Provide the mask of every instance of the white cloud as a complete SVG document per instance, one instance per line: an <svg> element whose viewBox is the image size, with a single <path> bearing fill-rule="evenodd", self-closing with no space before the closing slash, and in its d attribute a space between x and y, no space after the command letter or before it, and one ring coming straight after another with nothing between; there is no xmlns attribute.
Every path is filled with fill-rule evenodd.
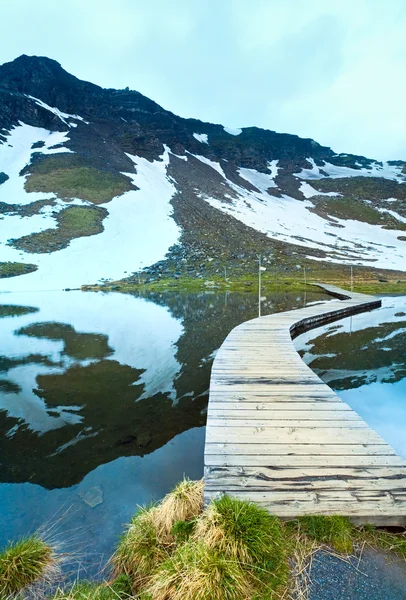
<svg viewBox="0 0 406 600"><path fill-rule="evenodd" d="M2 8L2 17L8 25L3 32L0 50L0 62L11 60L21 53L47 55L61 62L65 68L77 76L107 87L131 87L150 97L167 108L184 116L222 123L234 128L255 125L312 138L339 151L358 153L381 158L406 158L406 143L404 139L406 116L402 105L406 87L403 75L406 62L406 6L402 0L344 0L334 3L323 0L231 0L217 1L179 0L171 4L164 0L103 0L72 0L64 7L52 0L21 0Z"/></svg>

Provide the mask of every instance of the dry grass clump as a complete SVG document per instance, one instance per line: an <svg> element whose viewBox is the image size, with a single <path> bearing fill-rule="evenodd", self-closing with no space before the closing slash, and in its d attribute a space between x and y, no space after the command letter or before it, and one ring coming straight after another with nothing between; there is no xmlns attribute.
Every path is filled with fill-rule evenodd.
<svg viewBox="0 0 406 600"><path fill-rule="evenodd" d="M197 517L203 508L203 482L184 479L165 497L161 503L148 509L141 509L135 516L118 546L116 551L111 560L115 575L125 574L131 578L134 592L145 585L151 575L160 563L166 559L175 547L175 536L172 531L176 523L189 521Z"/></svg>
<svg viewBox="0 0 406 600"><path fill-rule="evenodd" d="M373 548L382 550L385 552L393 553L406 561L406 531L395 533L377 528L372 526L364 526L356 532L359 543L367 544Z"/></svg>
<svg viewBox="0 0 406 600"><path fill-rule="evenodd" d="M196 518L203 511L203 480L193 481L185 478L168 494L156 508L154 515L156 528L158 532L161 543L172 543L174 540L172 532L174 525L180 521L190 521Z"/></svg>
<svg viewBox="0 0 406 600"><path fill-rule="evenodd" d="M0 553L0 598L6 598L13 597L23 590L35 584L53 582L59 573L59 562L55 553L52 547L44 542L39 536L34 535L11 544Z"/></svg>
<svg viewBox="0 0 406 600"><path fill-rule="evenodd" d="M159 533L157 529L156 518L157 507L153 507L148 509L140 509L133 519L126 532L119 544L111 560L114 576L125 575L131 579L133 591L137 590L146 583L148 579L160 563L166 558L168 554L164 547L159 543Z"/></svg>
<svg viewBox="0 0 406 600"><path fill-rule="evenodd" d="M153 576L145 590L146 596L156 600L245 600L253 597L254 589L251 581L238 562L229 559L216 550L209 549L202 542L186 542L177 549L159 568Z"/></svg>

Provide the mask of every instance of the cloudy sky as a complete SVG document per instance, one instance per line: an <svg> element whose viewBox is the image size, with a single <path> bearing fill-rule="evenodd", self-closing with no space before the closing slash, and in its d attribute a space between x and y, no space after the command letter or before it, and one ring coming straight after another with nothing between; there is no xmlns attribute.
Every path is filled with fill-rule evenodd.
<svg viewBox="0 0 406 600"><path fill-rule="evenodd" d="M136 89L177 114L236 127L253 125L313 138L339 152L351 152L381 159L406 158L406 112L404 105L406 86L406 2L401 0L223 0L30 0L0 1L0 21L3 25L0 42L0 63L10 61L22 54L46 55L59 61L65 69L79 77L107 87Z"/></svg>

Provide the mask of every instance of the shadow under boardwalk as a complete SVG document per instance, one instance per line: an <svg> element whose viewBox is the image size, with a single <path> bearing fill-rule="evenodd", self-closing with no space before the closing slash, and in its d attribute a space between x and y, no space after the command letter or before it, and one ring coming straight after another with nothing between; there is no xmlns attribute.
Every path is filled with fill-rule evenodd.
<svg viewBox="0 0 406 600"><path fill-rule="evenodd" d="M301 309L258 318L244 323L232 330L218 351L212 368L205 448L205 502L223 493L259 503L274 515L288 519L311 514L339 514L347 516L355 523L406 526L406 462L342 400L305 365L292 344L292 338L304 331L350 315L378 308L382 302L374 297L348 292L334 286L318 284L338 299Z"/></svg>

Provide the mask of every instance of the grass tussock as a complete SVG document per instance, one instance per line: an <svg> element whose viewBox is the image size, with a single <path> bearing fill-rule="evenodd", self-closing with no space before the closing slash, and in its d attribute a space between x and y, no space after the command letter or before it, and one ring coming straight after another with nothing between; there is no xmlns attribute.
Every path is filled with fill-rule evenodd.
<svg viewBox="0 0 406 600"><path fill-rule="evenodd" d="M213 502L197 522L193 538L197 543L200 539L210 551L216 550L229 560L236 562L242 566L249 576L253 583L259 590L267 589L270 594L287 584L288 574L287 557L290 550L290 545L281 522L256 504L235 499L228 496L224 496Z"/></svg>
<svg viewBox="0 0 406 600"><path fill-rule="evenodd" d="M59 571L57 558L52 548L47 544L38 536L32 536L11 544L0 553L0 598L6 598L13 597L24 589L41 582L51 582Z"/></svg>
<svg viewBox="0 0 406 600"><path fill-rule="evenodd" d="M169 543L173 542L173 529L176 524L180 522L189 522L199 516L203 509L203 480L193 481L186 478L179 483L175 487L163 500L156 508L154 515L155 523L161 543Z"/></svg>
<svg viewBox="0 0 406 600"><path fill-rule="evenodd" d="M167 549L160 543L159 532L157 528L157 507L153 507L148 509L140 509L133 519L126 532L119 544L111 560L114 576L124 575L130 578L132 582L132 590L137 590L146 583L159 564L167 557L168 553Z"/></svg>
<svg viewBox="0 0 406 600"><path fill-rule="evenodd" d="M254 590L251 581L238 562L229 559L222 553L216 550L210 549L201 542L187 542L179 547L159 568L152 578L145 591L146 595L155 600L243 600L253 597Z"/></svg>
<svg viewBox="0 0 406 600"><path fill-rule="evenodd" d="M196 518L203 511L203 482L184 479L157 505L147 509L140 509L133 519L111 560L115 575L124 574L131 578L134 590L139 590L146 582L159 563L166 559L174 548L176 538L185 540L188 536L186 531L190 525L185 524ZM179 533L183 527L184 533ZM176 524L178 529L173 530Z"/></svg>

